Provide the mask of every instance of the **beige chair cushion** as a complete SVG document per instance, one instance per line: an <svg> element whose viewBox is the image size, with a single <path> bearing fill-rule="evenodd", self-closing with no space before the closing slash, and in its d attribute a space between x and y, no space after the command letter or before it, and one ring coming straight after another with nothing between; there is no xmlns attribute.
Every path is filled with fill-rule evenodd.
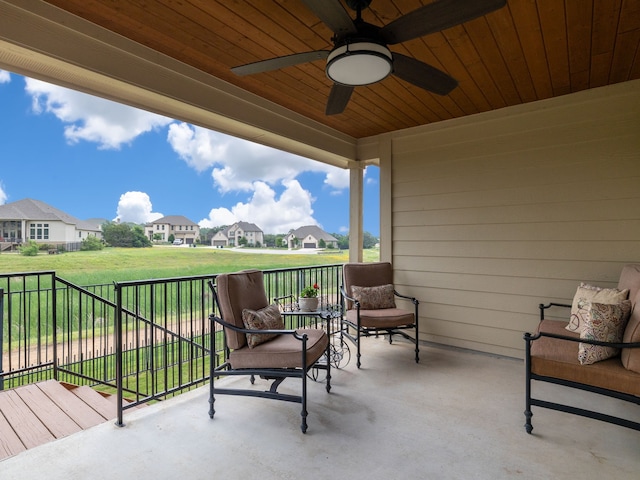
<svg viewBox="0 0 640 480"><path fill-rule="evenodd" d="M354 285L352 285L351 290L352 297L359 302L361 309L372 310L381 309L396 308L394 297L394 288L392 284L388 284L370 287L365 287Z"/></svg>
<svg viewBox="0 0 640 480"><path fill-rule="evenodd" d="M348 263L344 264L343 268L344 288L348 295L353 295L352 286L369 287L382 285L393 284L393 273L391 264L388 262L375 262L371 263ZM346 306L349 310L354 307L353 302L348 301Z"/></svg>
<svg viewBox="0 0 640 480"><path fill-rule="evenodd" d="M389 328L413 324L415 321L415 316L413 312L396 308L391 309L371 310L360 310L360 314L361 326L368 328ZM357 311L353 309L346 312L346 319L356 324L357 322Z"/></svg>
<svg viewBox="0 0 640 480"><path fill-rule="evenodd" d="M247 309L243 309L242 314L243 321L245 328L253 330L280 330L284 329L284 322L277 304L273 304L258 311ZM258 345L274 338L278 334L261 334L247 333L246 337L249 348L253 348Z"/></svg>
<svg viewBox="0 0 640 480"><path fill-rule="evenodd" d="M265 291L262 271L256 270L249 270L240 272L219 275L216 277L217 293L220 306L221 314L223 320L240 328L245 328L242 316L242 310L247 309L256 311L268 306L269 304ZM246 344L246 335L227 328L225 334L229 348L234 349L243 348Z"/></svg>
<svg viewBox="0 0 640 480"><path fill-rule="evenodd" d="M229 356L229 361L233 369L254 368L302 368L302 341L298 340L292 335L278 335L274 339L258 345L251 349L247 346L232 351ZM307 366L313 365L325 352L328 344L328 337L322 329L299 329L298 334L307 334L307 354L306 358Z"/></svg>

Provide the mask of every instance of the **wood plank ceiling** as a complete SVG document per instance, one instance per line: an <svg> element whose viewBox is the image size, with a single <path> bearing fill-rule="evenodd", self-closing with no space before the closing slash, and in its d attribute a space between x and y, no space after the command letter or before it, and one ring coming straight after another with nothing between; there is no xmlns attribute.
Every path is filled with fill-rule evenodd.
<svg viewBox="0 0 640 480"><path fill-rule="evenodd" d="M391 46L391 50L427 62L459 80L459 87L445 97L431 94L392 76L374 85L356 88L349 104L342 114L331 116L324 115L325 104L332 84L324 74L324 60L240 78L230 71L230 67L283 55L321 49L331 49L332 32L298 0L46 0L51 4L233 84L351 136L359 138L534 101L606 85L640 78L640 0L509 0L505 8L458 26L414 40ZM374 0L363 14L364 21L382 26L430 1L415 0ZM356 13L344 6L353 18Z"/></svg>

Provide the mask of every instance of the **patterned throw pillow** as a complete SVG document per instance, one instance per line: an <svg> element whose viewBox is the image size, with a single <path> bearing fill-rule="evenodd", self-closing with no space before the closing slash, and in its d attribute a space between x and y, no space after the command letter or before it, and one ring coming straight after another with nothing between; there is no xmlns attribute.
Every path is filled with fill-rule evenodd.
<svg viewBox="0 0 640 480"><path fill-rule="evenodd" d="M396 308L394 297L394 286L391 284L370 287L352 286L352 297L360 303L360 308L364 310L371 310L392 308Z"/></svg>
<svg viewBox="0 0 640 480"><path fill-rule="evenodd" d="M603 288L583 283L581 283L578 288L574 297L571 310L571 316L568 324L565 328L570 331L579 333L581 332L585 317L588 313L587 305L589 302L605 304L617 304L627 299L629 293L629 289L619 290L615 288Z"/></svg>
<svg viewBox="0 0 640 480"><path fill-rule="evenodd" d="M284 323L282 319L278 305L274 304L257 311L247 309L243 309L242 313L242 317L245 328L253 330L273 330L284 329ZM277 334L257 334L247 333L246 336L249 348L253 348L258 345L274 338Z"/></svg>
<svg viewBox="0 0 640 480"><path fill-rule="evenodd" d="M592 303L588 302L586 306L587 312L584 319L584 323L580 338L585 339L617 343L622 342L623 335L631 312L631 302L627 300L615 305L609 304ZM616 356L620 350L616 348L594 345L580 342L579 347L578 361L583 365L591 364Z"/></svg>

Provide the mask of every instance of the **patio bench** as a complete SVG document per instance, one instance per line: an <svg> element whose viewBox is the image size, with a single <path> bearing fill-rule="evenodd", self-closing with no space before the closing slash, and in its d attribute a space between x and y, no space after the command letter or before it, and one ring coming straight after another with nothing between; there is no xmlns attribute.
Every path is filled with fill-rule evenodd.
<svg viewBox="0 0 640 480"><path fill-rule="evenodd" d="M578 289L572 305L556 303L539 304L540 320L536 334L524 333L526 385L525 427L528 434L533 430L531 420L532 416L531 407L536 406L579 415L630 428L640 431L640 422L607 414L601 412L532 397L531 388L533 380L566 386L615 398L640 405L640 265L626 265L621 274L617 289L603 289L582 284ZM573 309L569 321L545 319L545 311L555 307ZM606 324L606 319L601 315L601 311L622 311L621 320L617 322L618 338L612 340L611 336L616 328ZM585 299L579 295L593 295L604 290L603 294L612 294L627 298L617 304L610 303L602 306L605 302L602 298ZM598 331L607 331L606 339L599 338ZM596 312L592 309L595 304L599 305ZM610 356L601 360L598 356Z"/></svg>

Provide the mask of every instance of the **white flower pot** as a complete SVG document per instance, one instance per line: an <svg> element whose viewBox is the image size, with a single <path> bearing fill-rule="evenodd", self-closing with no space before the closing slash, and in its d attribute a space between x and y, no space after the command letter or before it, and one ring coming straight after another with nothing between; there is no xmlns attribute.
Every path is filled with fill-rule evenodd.
<svg viewBox="0 0 640 480"><path fill-rule="evenodd" d="M305 311L312 312L317 311L318 307L318 298L316 297L311 298L307 298L299 297L298 302L300 311Z"/></svg>

